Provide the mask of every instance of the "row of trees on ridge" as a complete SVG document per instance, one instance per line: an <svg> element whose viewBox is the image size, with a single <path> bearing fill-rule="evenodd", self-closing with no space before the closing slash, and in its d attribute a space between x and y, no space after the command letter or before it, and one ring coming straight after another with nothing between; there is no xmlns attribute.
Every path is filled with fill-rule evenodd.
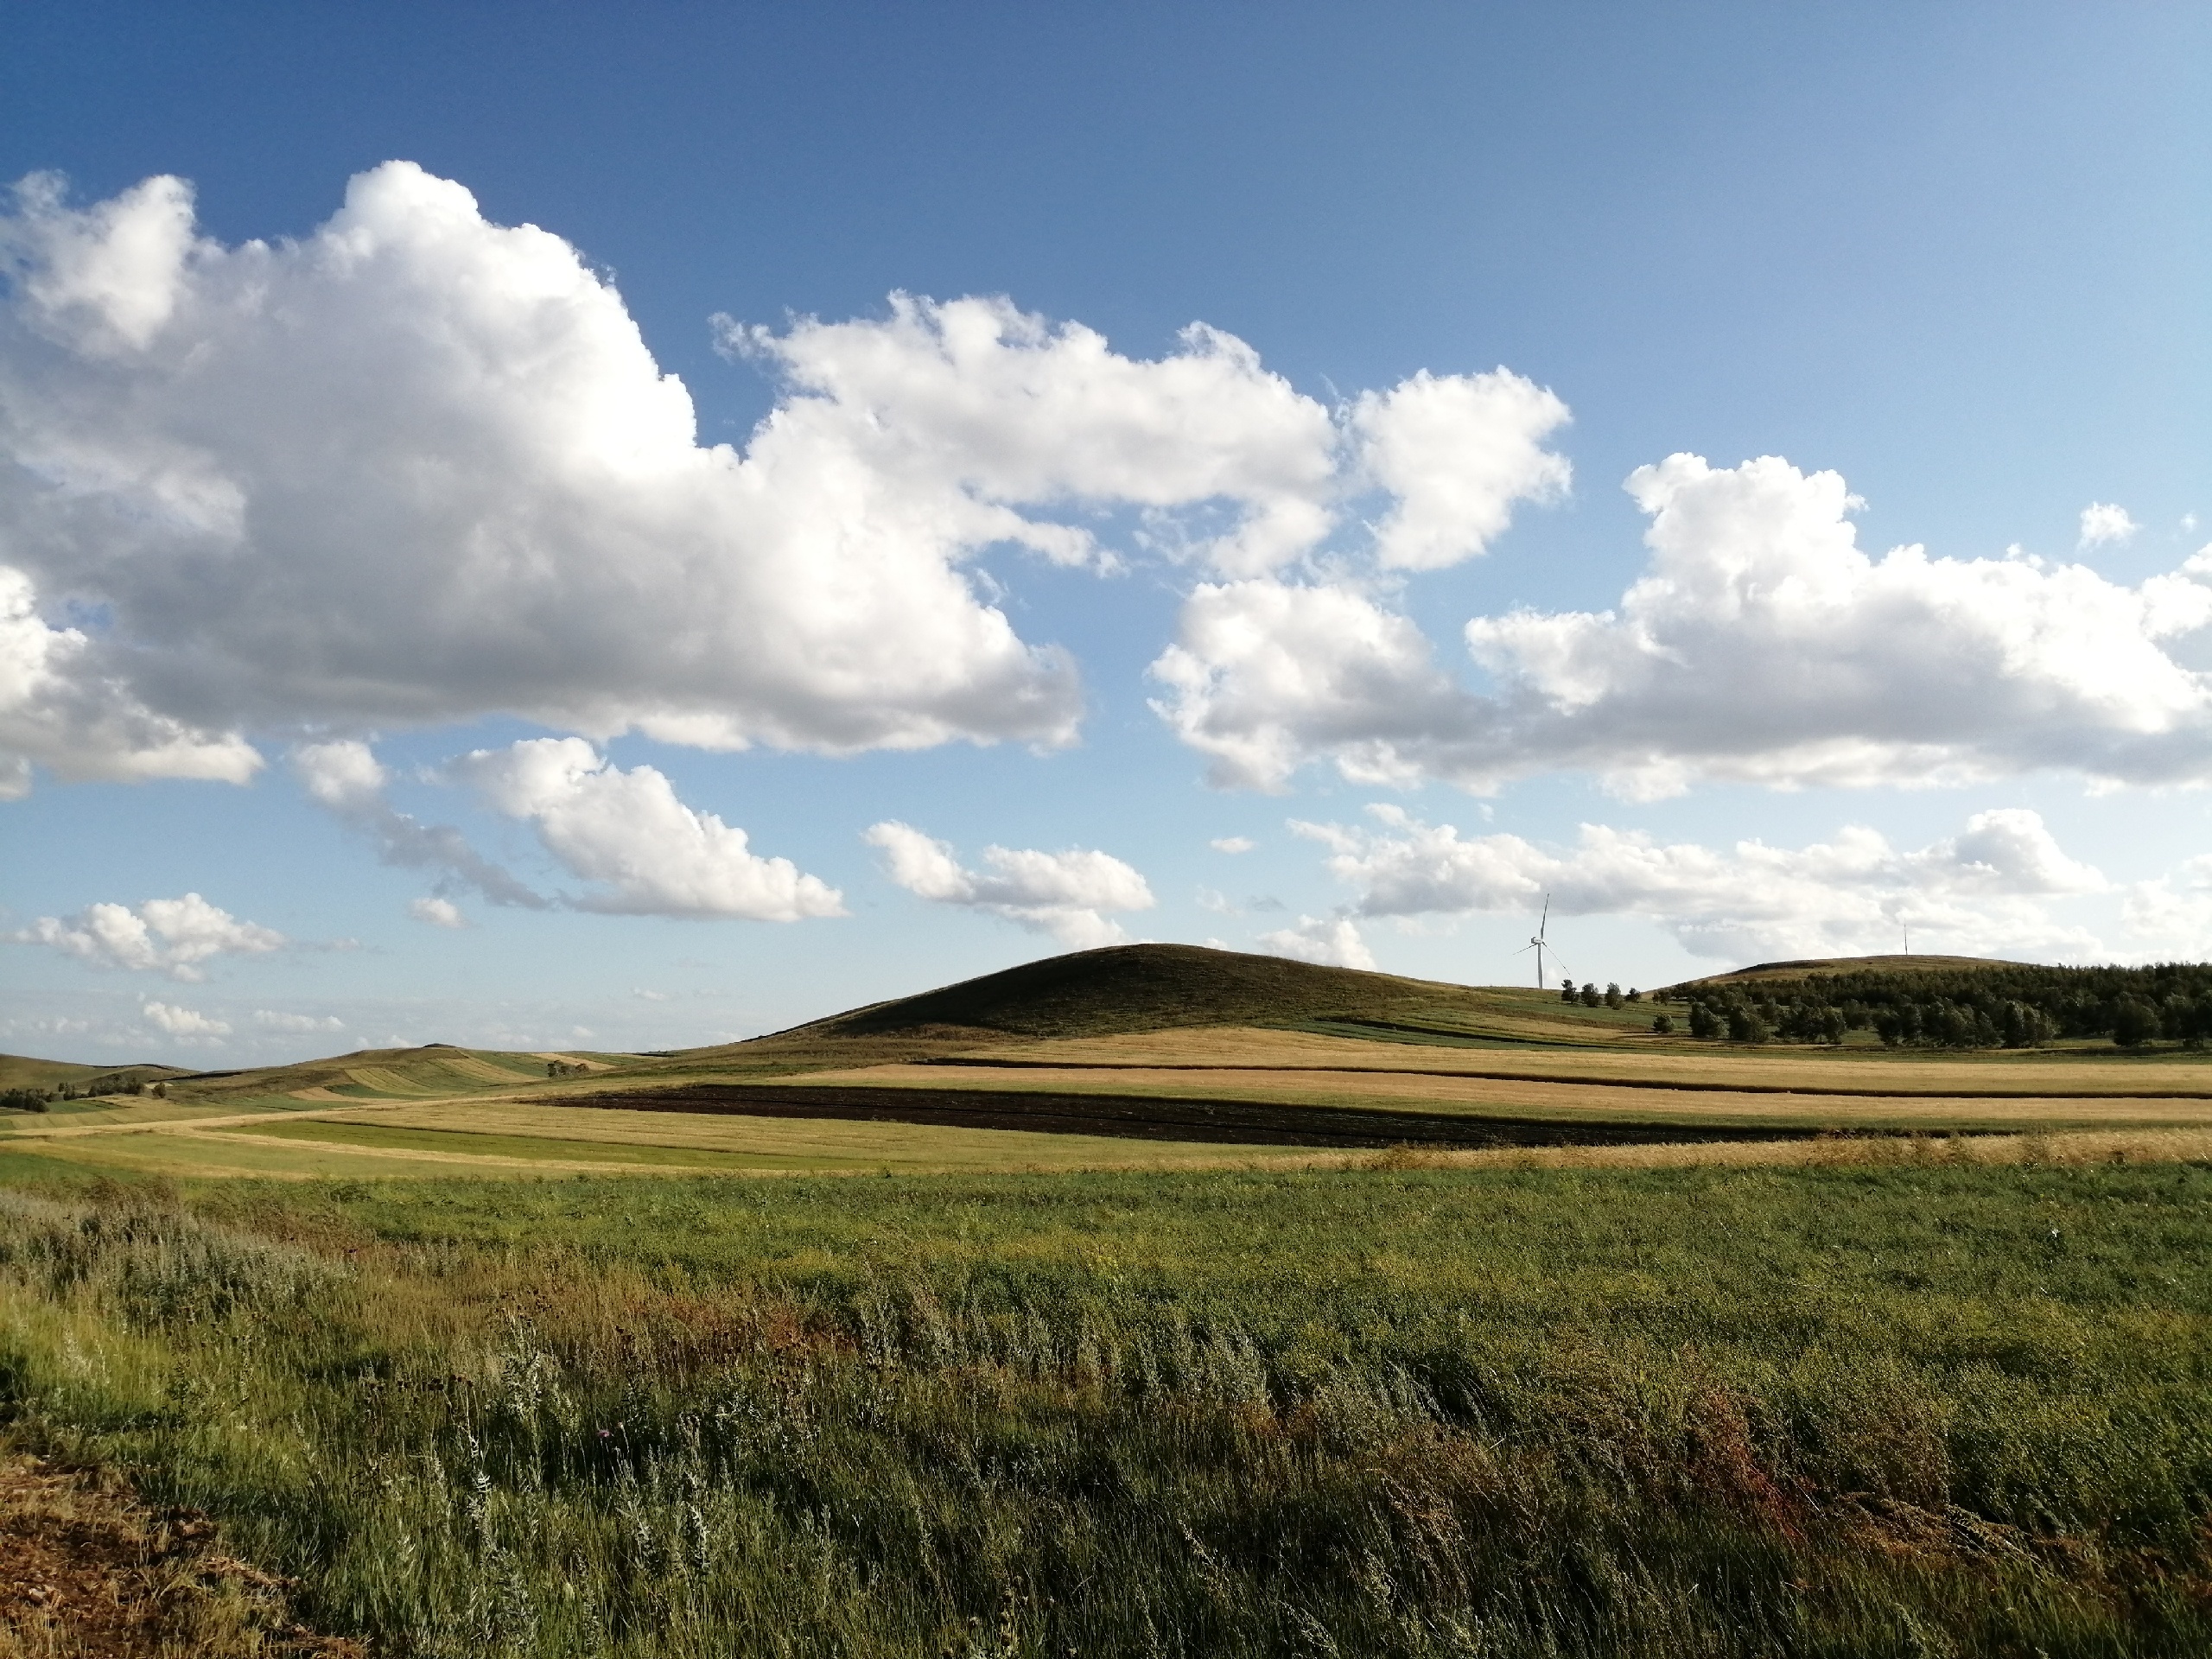
<svg viewBox="0 0 2212 1659"><path fill-rule="evenodd" d="M2031 1048L2059 1039L2109 1039L2121 1047L2137 1048L2164 1039L2193 1049L2212 1046L2212 963L2065 969L2009 963L1959 969L1821 971L1732 983L1709 982L1654 994L1653 1001L1688 1004L1683 1023L1690 1037L1757 1044L1773 1039L1840 1045L1853 1031L1872 1031L1887 1046L1953 1048ZM1654 1020L1654 1030L1671 1033L1678 1021L1663 1013Z"/></svg>

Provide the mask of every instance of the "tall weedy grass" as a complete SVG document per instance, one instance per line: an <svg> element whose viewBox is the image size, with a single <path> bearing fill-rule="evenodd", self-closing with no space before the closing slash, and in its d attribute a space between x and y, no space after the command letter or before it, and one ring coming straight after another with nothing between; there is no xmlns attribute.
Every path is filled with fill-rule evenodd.
<svg viewBox="0 0 2212 1659"><path fill-rule="evenodd" d="M4 1395L23 1434L133 1468L154 1494L221 1515L238 1550L300 1578L315 1616L404 1655L2183 1655L2212 1649L2211 1172L2190 1166L2065 1170L1947 1165L1855 1171L1402 1171L735 1183L652 1180L208 1188L193 1208L105 1198L0 1197Z"/></svg>

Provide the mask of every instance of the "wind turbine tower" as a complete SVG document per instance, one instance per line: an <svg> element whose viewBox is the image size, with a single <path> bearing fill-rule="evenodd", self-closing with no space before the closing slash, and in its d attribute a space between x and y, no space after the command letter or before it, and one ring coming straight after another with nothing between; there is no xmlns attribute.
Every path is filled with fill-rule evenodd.
<svg viewBox="0 0 2212 1659"><path fill-rule="evenodd" d="M1547 940L1548 903L1548 894L1545 893L1538 931L1521 950L1522 953L1533 949L1536 954L1535 969L1537 988L1548 988L1548 981L1546 975L1544 959L1548 944Z"/></svg>

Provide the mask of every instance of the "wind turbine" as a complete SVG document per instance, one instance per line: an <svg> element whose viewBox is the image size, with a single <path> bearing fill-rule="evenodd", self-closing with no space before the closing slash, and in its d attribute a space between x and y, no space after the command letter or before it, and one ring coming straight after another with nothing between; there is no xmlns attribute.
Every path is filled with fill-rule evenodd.
<svg viewBox="0 0 2212 1659"><path fill-rule="evenodd" d="M1547 937L1548 905L1548 893L1545 893L1538 931L1515 954L1521 954L1533 949L1537 954L1536 968L1537 985L1540 989L1549 988L1544 968L1544 952L1548 948Z"/></svg>

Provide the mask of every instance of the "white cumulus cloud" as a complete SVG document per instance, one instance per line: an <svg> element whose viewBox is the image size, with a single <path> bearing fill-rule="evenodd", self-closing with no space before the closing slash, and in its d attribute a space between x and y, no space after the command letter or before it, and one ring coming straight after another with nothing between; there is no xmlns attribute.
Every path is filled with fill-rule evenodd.
<svg viewBox="0 0 2212 1659"><path fill-rule="evenodd" d="M609 763L582 739L521 740L505 750L476 751L451 763L453 775L471 784L492 809L532 823L545 849L573 874L597 886L572 901L578 908L615 913L783 921L844 914L840 893L782 857L764 858L750 851L747 832L684 805L664 775L648 765L626 771Z"/></svg>
<svg viewBox="0 0 2212 1659"><path fill-rule="evenodd" d="M142 1006L142 1015L147 1024L171 1038L188 1046L216 1046L230 1035L232 1028L227 1022L210 1017L196 1010L157 1001L146 1001Z"/></svg>
<svg viewBox="0 0 2212 1659"><path fill-rule="evenodd" d="M260 1009L253 1013L252 1019L255 1025L264 1029L289 1033L333 1033L345 1029L345 1022L335 1016L314 1016L283 1011Z"/></svg>
<svg viewBox="0 0 2212 1659"><path fill-rule="evenodd" d="M897 885L928 900L979 910L1052 937L1071 949L1089 949L1125 942L1127 935L1105 912L1149 909L1156 902L1143 876L1128 864L1100 850L1076 849L1057 853L989 846L983 850L984 872L962 867L952 847L904 823L887 820L868 829L862 838L882 853L887 871Z"/></svg>
<svg viewBox="0 0 2212 1659"><path fill-rule="evenodd" d="M1186 743L1211 757L1210 779L1218 786L1280 790L1300 766L1321 755L1332 756L1346 775L1364 782L1409 782L1439 760L1436 750L1471 718L1472 701L1434 665L1429 644L1414 624L1349 584L1258 580L1199 585L1183 606L1178 637L1149 671L1170 692L1153 705Z"/></svg>
<svg viewBox="0 0 2212 1659"><path fill-rule="evenodd" d="M1178 639L1151 671L1168 690L1159 710L1226 785L1278 788L1303 763L1327 758L1352 780L1399 784L1437 777L1484 792L1520 774L1585 769L1633 799L1676 793L1699 779L1853 786L1929 785L2063 768L2111 782L2199 781L2212 776L2212 677L2188 663L2212 614L2212 556L2130 588L2082 567L2017 558L1937 559L1914 545L1872 557L1857 548L1844 480L1769 457L1724 469L1683 454L1631 474L1627 487L1649 517L1648 568L1611 610L1478 616L1464 630L1469 651L1492 685L1475 692L1439 666L1427 638L1375 592L1355 582L1267 579L1199 586L1185 605Z"/></svg>
<svg viewBox="0 0 2212 1659"><path fill-rule="evenodd" d="M1351 420L1367 471L1396 501L1376 529L1375 555L1381 566L1416 570L1442 568L1478 554L1508 527L1514 504L1564 495L1572 479L1568 461L1542 447L1544 439L1569 418L1566 404L1550 391L1502 368L1487 374L1436 377L1424 371L1386 392L1365 392L1351 405Z"/></svg>
<svg viewBox="0 0 2212 1659"><path fill-rule="evenodd" d="M418 897L410 902L408 912L411 918L435 926L449 929L460 929L467 925L461 912L450 900L434 895Z"/></svg>
<svg viewBox="0 0 2212 1659"><path fill-rule="evenodd" d="M2081 512L2079 546L2085 550L2106 545L2125 544L2142 528L2123 507L2113 504L2093 503Z"/></svg>
<svg viewBox="0 0 2212 1659"><path fill-rule="evenodd" d="M115 903L94 903L71 918L41 917L12 936L16 942L45 945L102 967L165 973L181 981L203 979L203 964L220 954L264 955L285 946L285 936L271 929L233 916L193 892L178 898L149 899L134 909Z"/></svg>
<svg viewBox="0 0 2212 1659"><path fill-rule="evenodd" d="M1211 839L1208 845L1214 850L1230 855L1241 855L1254 850L1256 843L1250 838L1240 835Z"/></svg>
<svg viewBox="0 0 2212 1659"><path fill-rule="evenodd" d="M1324 918L1300 916L1294 925L1259 935L1256 942L1266 953L1319 964L1376 970L1376 963L1351 918L1340 915Z"/></svg>
<svg viewBox="0 0 2212 1659"><path fill-rule="evenodd" d="M245 778L259 762L248 734L435 725L506 713L600 741L627 730L703 747L915 748L955 740L1069 742L1082 705L1074 662L1059 648L1022 640L970 562L1002 543L1068 565L1110 566L1091 526L1109 511L1135 512L1147 545L1183 550L1230 578L1265 574L1314 553L1368 497L1389 493L1374 542L1383 563L1422 569L1466 556L1505 525L1514 502L1554 494L1567 474L1541 441L1565 416L1554 396L1509 373L1419 378L1334 411L1264 368L1251 346L1200 324L1154 360L1116 353L1095 330L1028 315L1004 299L893 297L886 315L769 329L716 319L722 345L776 378L777 405L741 447L699 442L690 391L655 363L619 292L557 234L489 222L465 188L398 161L355 176L338 213L302 238L226 245L201 233L188 184L163 177L81 208L48 175L24 181L0 224L0 787L21 791L35 760L67 776Z"/></svg>
<svg viewBox="0 0 2212 1659"><path fill-rule="evenodd" d="M1695 954L1741 960L1860 954L1897 950L1909 926L1916 949L1972 955L2024 952L2080 958L2102 954L2096 938L2053 918L2042 900L2108 890L2104 876L2064 854L2035 811L2006 808L1974 815L1960 833L1917 849L1897 849L1873 829L1847 826L1831 842L1792 850L1748 840L1722 849L1692 843L1661 844L1637 832L1586 823L1573 848L1550 851L1510 833L1464 837L1455 826L1423 823L1393 804L1368 809L1377 828L1294 823L1294 830L1329 847L1329 870L1357 890L1356 912L1372 917L1535 911L1547 896L1554 916L1618 914L1656 922Z"/></svg>

